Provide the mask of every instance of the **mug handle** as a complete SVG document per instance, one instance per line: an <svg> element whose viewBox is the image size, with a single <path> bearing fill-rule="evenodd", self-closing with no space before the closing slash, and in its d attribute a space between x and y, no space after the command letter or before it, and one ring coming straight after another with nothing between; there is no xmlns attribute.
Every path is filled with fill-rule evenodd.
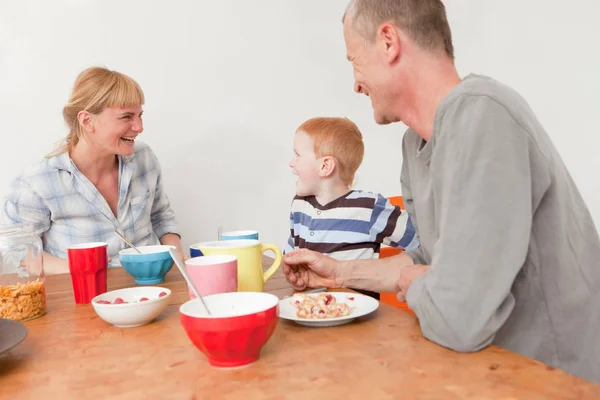
<svg viewBox="0 0 600 400"><path fill-rule="evenodd" d="M263 278L263 282L265 282L272 277L274 273L278 270L280 266L282 261L282 257L280 249L276 245L272 244L261 244L261 253L264 254L268 250L272 250L275 254L275 259L273 263L269 269L264 273Z"/></svg>

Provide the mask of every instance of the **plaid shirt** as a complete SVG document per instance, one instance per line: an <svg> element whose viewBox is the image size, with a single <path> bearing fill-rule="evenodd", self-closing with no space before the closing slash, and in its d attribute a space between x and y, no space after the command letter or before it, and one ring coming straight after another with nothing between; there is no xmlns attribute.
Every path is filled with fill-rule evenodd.
<svg viewBox="0 0 600 400"><path fill-rule="evenodd" d="M4 224L25 222L34 224L37 233L41 236L45 251L60 258L67 258L67 247L78 243L95 242L108 242L108 254L112 259L111 266L120 265L118 252L126 246L113 231L118 230L137 246L160 244L159 238L168 233L178 233L175 217L163 187L159 162L149 146L137 141L134 154L128 157L119 157L119 188L118 217L115 217L108 204L96 188L77 168L67 152L45 160L28 168L13 181L4 202L1 219Z"/></svg>

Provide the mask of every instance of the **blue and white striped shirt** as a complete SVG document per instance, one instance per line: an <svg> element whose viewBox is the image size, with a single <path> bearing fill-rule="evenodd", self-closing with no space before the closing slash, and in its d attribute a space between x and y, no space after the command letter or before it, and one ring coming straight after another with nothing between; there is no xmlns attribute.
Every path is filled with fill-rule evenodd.
<svg viewBox="0 0 600 400"><path fill-rule="evenodd" d="M4 202L1 218L3 224L24 222L34 224L37 233L42 237L44 251L61 258L67 258L67 248L74 244L92 242L108 242L108 254L112 259L111 266L120 265L118 252L127 246L113 233L116 228L137 246L159 244L159 238L168 233L178 233L175 217L162 185L160 165L152 150L146 144L136 141L134 155L127 157L119 157L119 197L117 218L112 212L107 202L96 188L77 168L66 152L29 167L13 181Z"/></svg>
<svg viewBox="0 0 600 400"><path fill-rule="evenodd" d="M286 253L298 248L306 248L322 253L339 260L366 259L375 259L379 257L380 248L382 244L409 250L419 246L417 237L408 213L392 205L389 200L381 195L368 192L354 190L323 206L319 204L314 196L295 197L292 203L290 218L290 226L291 234L285 249Z"/></svg>

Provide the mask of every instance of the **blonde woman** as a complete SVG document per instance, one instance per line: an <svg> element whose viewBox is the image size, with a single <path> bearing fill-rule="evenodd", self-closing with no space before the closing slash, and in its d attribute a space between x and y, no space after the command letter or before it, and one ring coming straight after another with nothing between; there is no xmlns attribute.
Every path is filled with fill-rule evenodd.
<svg viewBox="0 0 600 400"><path fill-rule="evenodd" d="M68 272L67 246L85 242L107 242L111 266L118 265L118 253L125 246L113 231L119 230L137 246L160 244L175 245L181 255L181 245L174 214L163 188L161 171L157 158L149 147L137 140L143 129L142 119L144 95L139 85L128 76L105 68L95 67L84 70L77 78L69 102L63 109L63 117L70 130L63 145L40 163L31 166L12 182L2 209L2 223L32 223L43 241L45 266L48 273Z"/></svg>

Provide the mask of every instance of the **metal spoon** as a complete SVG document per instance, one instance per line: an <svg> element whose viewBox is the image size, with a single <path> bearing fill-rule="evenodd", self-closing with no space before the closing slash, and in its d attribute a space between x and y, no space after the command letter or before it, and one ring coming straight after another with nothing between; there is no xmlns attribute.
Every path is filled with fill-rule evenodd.
<svg viewBox="0 0 600 400"><path fill-rule="evenodd" d="M188 284L191 288L196 297L196 298L200 299L204 307L209 315L212 315L203 299L203 298L195 287L187 273L185 266L182 265L179 259L175 248L169 248L169 252L172 258L182 274L184 278Z"/></svg>
<svg viewBox="0 0 600 400"><path fill-rule="evenodd" d="M120 233L116 230L113 231L125 242L125 243L136 251L138 252L136 253L142 254L142 252L138 249L126 238Z"/></svg>

